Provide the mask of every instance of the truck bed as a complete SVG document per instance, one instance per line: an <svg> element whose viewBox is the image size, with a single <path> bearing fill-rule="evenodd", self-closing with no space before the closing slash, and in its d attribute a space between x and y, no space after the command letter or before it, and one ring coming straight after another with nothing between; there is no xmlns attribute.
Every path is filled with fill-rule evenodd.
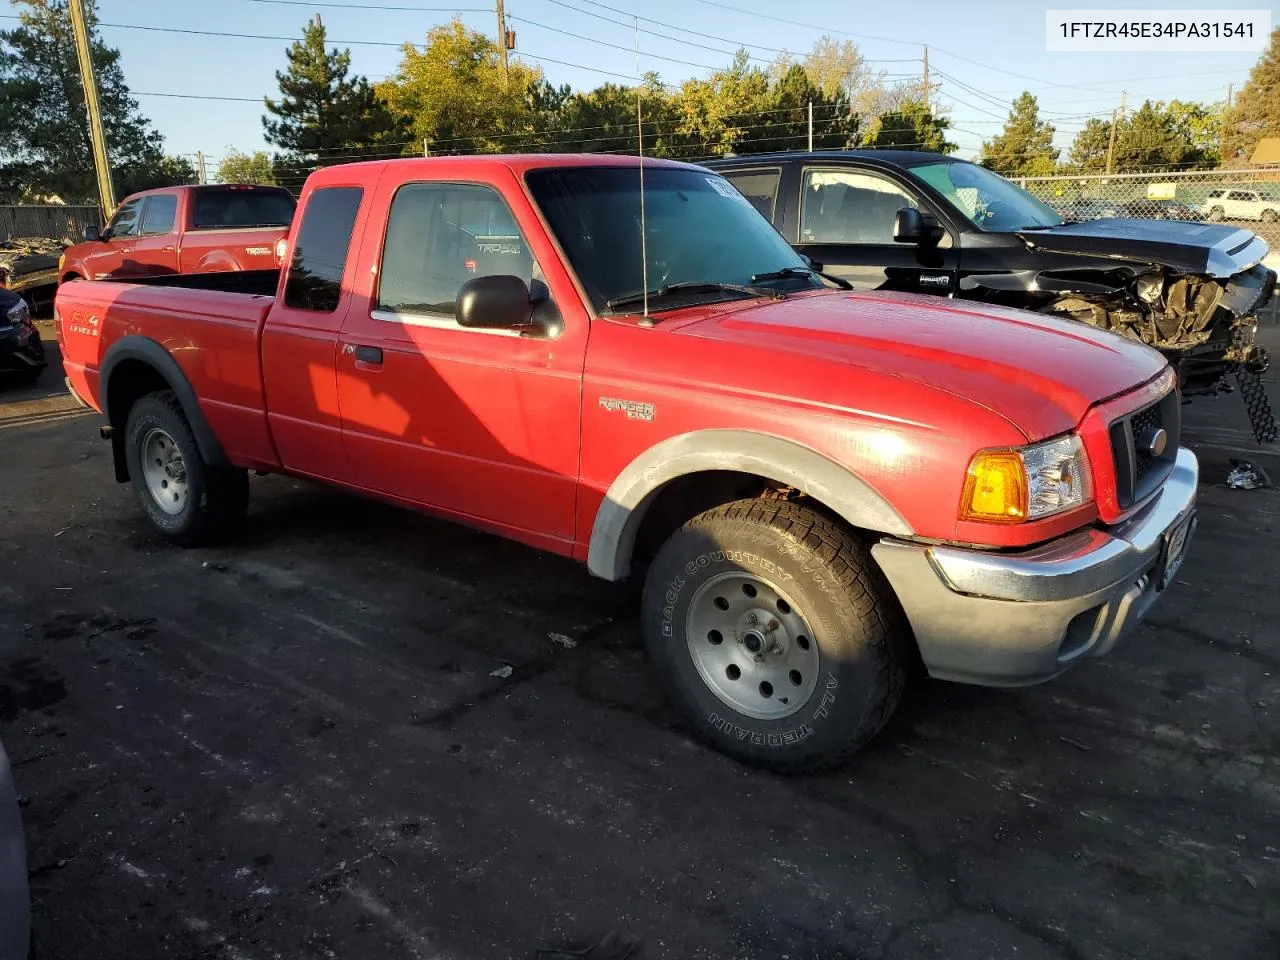
<svg viewBox="0 0 1280 960"><path fill-rule="evenodd" d="M123 279L117 278L101 282L157 287L179 288L274 297L278 286L280 271L275 269L231 271L191 274L173 274Z"/></svg>
<svg viewBox="0 0 1280 960"><path fill-rule="evenodd" d="M133 351L156 350L173 358L193 388L211 428L221 440L228 456L240 463L272 464L275 452L267 429L259 347L261 330L274 299L276 271L245 271L209 274L154 277L139 281L73 281L62 286L58 295L57 324L67 380L76 393L100 409L103 401L99 384L106 346Z"/></svg>

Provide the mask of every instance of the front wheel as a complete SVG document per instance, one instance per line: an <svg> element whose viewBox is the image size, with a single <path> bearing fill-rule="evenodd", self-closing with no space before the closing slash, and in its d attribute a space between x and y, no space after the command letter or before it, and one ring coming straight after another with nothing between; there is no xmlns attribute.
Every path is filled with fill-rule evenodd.
<svg viewBox="0 0 1280 960"><path fill-rule="evenodd" d="M1224 219L1225 211L1221 206L1215 206L1209 211L1208 220L1212 222L1219 222Z"/></svg>
<svg viewBox="0 0 1280 960"><path fill-rule="evenodd" d="M235 532L246 513L248 500L248 472L236 468L211 466L205 462L181 407L172 391L164 391L143 396L130 410L126 428L126 456L129 475L136 499L152 524L169 538L184 545L196 545L222 539Z"/></svg>
<svg viewBox="0 0 1280 960"><path fill-rule="evenodd" d="M1267 209L1262 211L1260 217L1262 222L1269 223L1275 223L1277 220L1277 210Z"/></svg>
<svg viewBox="0 0 1280 960"><path fill-rule="evenodd" d="M804 771L837 765L853 754L883 726L898 703L909 668L910 635L893 594L865 547L852 535L814 511L782 500L743 500L713 509L689 521L664 544L652 563L644 586L643 613L647 647L667 691L702 739L736 758L783 771Z"/></svg>

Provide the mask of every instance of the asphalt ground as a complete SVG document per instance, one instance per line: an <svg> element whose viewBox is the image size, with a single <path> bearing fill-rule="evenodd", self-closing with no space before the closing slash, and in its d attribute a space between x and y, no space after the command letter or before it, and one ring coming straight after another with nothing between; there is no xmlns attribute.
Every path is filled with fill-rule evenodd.
<svg viewBox="0 0 1280 960"><path fill-rule="evenodd" d="M1274 960L1280 953L1280 491L1226 489L1230 457L1252 459L1280 483L1280 457L1253 444L1238 395L1187 406L1188 440L1202 459L1201 527L1177 583L1146 624L1111 654L1036 689L995 691L921 680L882 735L846 769L820 777L786 778L744 767L693 742L664 703L643 655L630 591L593 581L575 564L442 522L283 478L254 478L250 531L232 548L182 551L148 531L126 486L115 485L96 417L73 406L53 368L35 389L0 394L0 731L25 799L38 957L47 958L552 958L538 949L587 945L615 932L641 958L1193 958Z"/></svg>

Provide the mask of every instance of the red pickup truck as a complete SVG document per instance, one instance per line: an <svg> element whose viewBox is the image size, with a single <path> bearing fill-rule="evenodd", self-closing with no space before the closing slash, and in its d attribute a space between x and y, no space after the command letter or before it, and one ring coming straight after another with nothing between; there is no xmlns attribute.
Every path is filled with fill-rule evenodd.
<svg viewBox="0 0 1280 960"><path fill-rule="evenodd" d="M921 296L831 289L727 181L702 167L632 158L543 156L400 159L327 168L307 180L284 271L73 284L60 289L55 312L71 391L106 415L117 480L130 482L148 520L182 544L228 535L246 512L249 469L313 478L456 519L584 562L601 579L643 576L643 632L667 689L701 736L737 757L788 770L836 763L870 738L892 713L916 654L933 676L986 685L1034 684L1112 648L1172 583L1194 527L1198 461L1180 445L1180 398L1167 361L1142 344L1064 319Z"/></svg>
<svg viewBox="0 0 1280 960"><path fill-rule="evenodd" d="M65 250L59 265L59 282L77 279L129 278L224 271L271 269L279 266L283 247L276 249L287 233L296 205L293 195L281 188L247 185L211 185L207 186L179 186L147 191L127 197L119 206L104 230L87 226L84 241Z"/></svg>

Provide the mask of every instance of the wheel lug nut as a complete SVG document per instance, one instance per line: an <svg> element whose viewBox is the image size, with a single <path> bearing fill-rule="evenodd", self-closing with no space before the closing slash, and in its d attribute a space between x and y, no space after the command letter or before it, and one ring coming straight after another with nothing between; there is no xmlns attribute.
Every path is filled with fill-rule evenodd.
<svg viewBox="0 0 1280 960"><path fill-rule="evenodd" d="M758 616L754 613L748 613L746 617L746 622L750 624L755 625L758 621Z"/></svg>

